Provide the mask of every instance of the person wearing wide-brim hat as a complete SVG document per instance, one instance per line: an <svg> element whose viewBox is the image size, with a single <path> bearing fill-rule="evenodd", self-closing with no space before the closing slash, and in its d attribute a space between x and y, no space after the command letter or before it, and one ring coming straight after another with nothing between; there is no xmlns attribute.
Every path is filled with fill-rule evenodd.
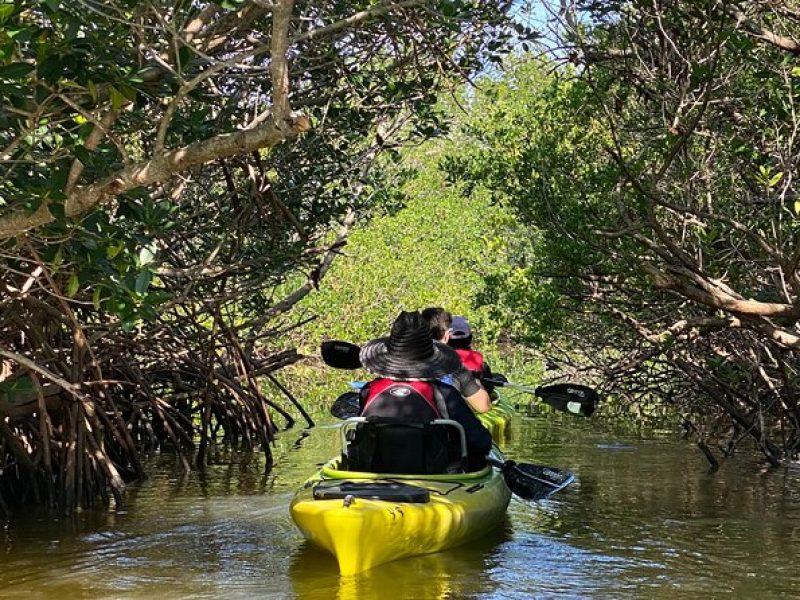
<svg viewBox="0 0 800 600"><path fill-rule="evenodd" d="M361 390L362 415L368 417L381 417L414 422L426 422L436 418L448 418L459 422L465 429L471 468L480 468L491 447L491 437L458 391L441 380L464 367L456 352L445 344L432 340L427 322L420 313L402 311L394 322L389 336L375 339L362 346L360 358L364 368L378 377Z"/></svg>
<svg viewBox="0 0 800 600"><path fill-rule="evenodd" d="M461 362L456 352L445 344L432 340L427 324L418 312L401 312L395 321L389 336L375 339L364 345L360 353L361 362L367 370L378 376L405 381L437 381L461 368Z"/></svg>

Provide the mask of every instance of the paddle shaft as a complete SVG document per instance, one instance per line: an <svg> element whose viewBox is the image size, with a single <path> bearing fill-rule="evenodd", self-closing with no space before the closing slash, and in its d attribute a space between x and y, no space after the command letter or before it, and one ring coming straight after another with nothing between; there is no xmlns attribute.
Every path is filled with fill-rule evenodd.
<svg viewBox="0 0 800 600"><path fill-rule="evenodd" d="M501 380L497 380L490 378L482 378L481 380L499 387L508 387L513 389L517 389L528 393L536 395L537 393L537 389L532 387Z"/></svg>
<svg viewBox="0 0 800 600"><path fill-rule="evenodd" d="M535 395L545 403L560 411L567 412L585 417L589 417L595 410L598 399L597 392L591 388L577 384L557 384L535 388L489 377L482 380L500 387L507 387ZM360 347L348 342L331 340L324 342L321 347L321 354L325 363L335 368L352 370L360 367Z"/></svg>

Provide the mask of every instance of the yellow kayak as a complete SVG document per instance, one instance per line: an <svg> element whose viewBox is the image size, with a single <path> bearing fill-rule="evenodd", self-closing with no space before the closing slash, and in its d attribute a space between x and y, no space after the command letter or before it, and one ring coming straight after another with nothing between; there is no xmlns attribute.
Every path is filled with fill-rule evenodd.
<svg viewBox="0 0 800 600"><path fill-rule="evenodd" d="M497 444L502 444L509 430L510 421L514 412L514 406L501 395L500 395L493 401L491 410L485 413L477 413L476 415L483 425L489 430L493 441Z"/></svg>
<svg viewBox="0 0 800 600"><path fill-rule="evenodd" d="M352 575L401 558L441 551L480 537L501 523L512 495L499 471L490 466L472 473L425 475L401 475L368 473L339 470L340 458L330 461L304 485L291 502L290 511L293 519L306 538L336 556L341 575Z"/></svg>
<svg viewBox="0 0 800 600"><path fill-rule="evenodd" d="M290 505L291 516L305 538L337 557L341 575L352 575L401 558L441 551L478 538L501 523L512 494L498 469L488 466L478 472L434 475L386 474L341 470L342 458L338 457L329 461L297 492ZM514 408L500 396L493 404L491 411L477 415L497 444L504 440ZM503 460L500 450L494 449L492 453L497 459Z"/></svg>

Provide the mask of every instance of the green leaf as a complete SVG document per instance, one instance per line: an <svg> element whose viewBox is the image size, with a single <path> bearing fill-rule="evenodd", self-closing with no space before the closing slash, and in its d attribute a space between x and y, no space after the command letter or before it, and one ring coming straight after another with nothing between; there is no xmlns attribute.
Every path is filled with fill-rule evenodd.
<svg viewBox="0 0 800 600"><path fill-rule="evenodd" d="M781 180L783 176L783 172L777 172L769 179L768 183L768 187L774 187Z"/></svg>
<svg viewBox="0 0 800 600"><path fill-rule="evenodd" d="M146 292L150 284L152 278L152 274L149 270L145 270L140 272L135 281L134 289L139 295L143 296Z"/></svg>
<svg viewBox="0 0 800 600"><path fill-rule="evenodd" d="M49 83L56 83L60 77L63 71L63 66L60 57L54 53L45 57L42 61L37 64L37 73L39 77Z"/></svg>
<svg viewBox="0 0 800 600"><path fill-rule="evenodd" d="M80 283L77 274L73 273L70 277L67 284L66 288L66 292L67 296L71 298L75 296L79 288Z"/></svg>
<svg viewBox="0 0 800 600"><path fill-rule="evenodd" d="M23 204L26 214L32 214L37 211L42 202L42 198L38 196L30 198Z"/></svg>
<svg viewBox="0 0 800 600"><path fill-rule="evenodd" d="M34 70L35 68L34 64L20 62L16 62L0 67L0 78L5 79L22 79Z"/></svg>
<svg viewBox="0 0 800 600"><path fill-rule="evenodd" d="M119 89L120 92L125 99L135 102L137 97L137 89L127 84L120 84Z"/></svg>
<svg viewBox="0 0 800 600"><path fill-rule="evenodd" d="M114 86L110 86L109 91L112 107L115 111L119 109L126 103L126 99L124 95Z"/></svg>
<svg viewBox="0 0 800 600"><path fill-rule="evenodd" d="M51 201L47 203L48 212L49 211L56 221L64 222L66 220L65 207L63 203L55 201Z"/></svg>
<svg viewBox="0 0 800 600"><path fill-rule="evenodd" d="M42 4L43 4L49 8L51 12L57 12L60 6L60 0L43 0Z"/></svg>
<svg viewBox="0 0 800 600"><path fill-rule="evenodd" d="M22 26L15 26L11 27L5 28L4 32L9 38L13 39L19 36L21 40L28 41L31 30L26 27Z"/></svg>
<svg viewBox="0 0 800 600"><path fill-rule="evenodd" d="M109 259L113 259L123 250L124 246L123 241L118 243L107 247L106 254Z"/></svg>
<svg viewBox="0 0 800 600"><path fill-rule="evenodd" d="M100 287L96 286L93 292L92 299L93 306L96 310L100 310L101 300L101 295L102 291Z"/></svg>
<svg viewBox="0 0 800 600"><path fill-rule="evenodd" d="M91 157L91 153L82 145L77 145L72 148L73 155L85 166L90 165L92 161Z"/></svg>
<svg viewBox="0 0 800 600"><path fill-rule="evenodd" d="M440 2L440 8L443 15L447 17L452 17L455 13L455 8L452 2L446 1Z"/></svg>
<svg viewBox="0 0 800 600"><path fill-rule="evenodd" d="M87 88L88 89L91 96L93 102L97 102L98 98L98 94L96 86L94 82L90 81L89 80L86 84Z"/></svg>
<svg viewBox="0 0 800 600"><path fill-rule="evenodd" d="M27 376L22 376L17 378L5 381L0 383L0 392L10 395L15 395L35 392L36 388L32 380Z"/></svg>
<svg viewBox="0 0 800 600"><path fill-rule="evenodd" d="M180 62L181 69L185 69L187 65L191 59L193 55L192 49L187 46L181 46L178 53L179 62Z"/></svg>
<svg viewBox="0 0 800 600"><path fill-rule="evenodd" d="M59 245L54 256L52 260L52 268L55 269L59 268L63 261L63 246Z"/></svg>
<svg viewBox="0 0 800 600"><path fill-rule="evenodd" d="M0 22L4 22L9 17L14 14L15 10L15 6L13 2L0 2Z"/></svg>

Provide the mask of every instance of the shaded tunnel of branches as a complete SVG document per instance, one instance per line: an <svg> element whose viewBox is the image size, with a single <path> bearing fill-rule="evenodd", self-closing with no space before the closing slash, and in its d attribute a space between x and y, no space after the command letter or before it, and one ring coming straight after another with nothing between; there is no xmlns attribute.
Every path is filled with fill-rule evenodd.
<svg viewBox="0 0 800 600"><path fill-rule="evenodd" d="M30 238L6 264L5 281L11 292L0 303L0 508L9 513L15 504L48 503L70 509L119 498L126 482L144 477L140 452L175 451L187 467L206 464L210 445L220 442L235 448L262 450L268 469L272 464L270 444L276 431L293 426L299 417L310 427L313 421L276 374L302 358L294 349L280 349L280 337L303 322L285 316L295 303L318 284L345 238L353 214L346 215L339 235L325 242L317 237L299 242L294 226L270 216L270 228L256 228L251 220L264 219L268 210L282 211L277 206L265 207L259 194L245 194L232 204L230 197L241 185L256 186L259 181L231 175L232 168L248 173L247 161L229 162L198 174L199 184L188 186L172 202L176 226L155 242L162 256L146 292L169 294L170 298L154 307L143 303L137 308L153 312L145 320L129 322L109 318L102 304L94 306L91 289L68 294L62 277L53 273L41 254L47 251L47 241ZM233 238L206 250L195 229L213 216L215 224ZM229 180L213 201L198 202L191 190L206 190L212 179L224 180ZM291 263L291 283L283 268ZM215 257L213 268L207 251Z"/></svg>
<svg viewBox="0 0 800 600"><path fill-rule="evenodd" d="M379 162L390 164L402 144L429 137L442 129L436 94L453 88L499 54L512 33L506 14L512 3L411 0L339 3L294 2L154 2L54 3L23 0L4 7L0 20L16 33L6 39L0 71L0 514L19 504L48 503L69 510L119 498L126 482L143 476L140 450L175 450L186 464L205 464L215 441L263 451L269 469L273 434L300 419L312 423L277 372L301 359L284 335L305 321L289 311L322 280L355 221L392 195Z"/></svg>

